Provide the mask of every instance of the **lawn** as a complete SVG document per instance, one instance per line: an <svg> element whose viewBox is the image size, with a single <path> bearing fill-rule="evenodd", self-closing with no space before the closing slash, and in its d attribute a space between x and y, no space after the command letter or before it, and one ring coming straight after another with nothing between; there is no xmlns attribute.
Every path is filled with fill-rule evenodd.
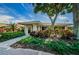
<svg viewBox="0 0 79 59"><path fill-rule="evenodd" d="M10 32L0 33L0 42L1 42L12 39L18 37L25 35L24 34L24 32L20 31L16 32Z"/></svg>
<svg viewBox="0 0 79 59"><path fill-rule="evenodd" d="M12 45L11 46L11 47L16 48L30 48L35 50L39 50L52 53L54 54L67 55L74 55L74 54L78 55L79 53L79 41L77 40L78 41L74 40L73 42L68 42L64 40L55 40L49 41L51 40L45 40L44 38L40 38L31 36L26 38L25 38Z"/></svg>

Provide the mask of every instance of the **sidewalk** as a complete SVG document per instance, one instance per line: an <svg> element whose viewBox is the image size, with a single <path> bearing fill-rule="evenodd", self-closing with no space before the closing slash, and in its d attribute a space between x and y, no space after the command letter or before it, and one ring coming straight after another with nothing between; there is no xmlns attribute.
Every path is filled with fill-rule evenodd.
<svg viewBox="0 0 79 59"><path fill-rule="evenodd" d="M31 49L25 49L19 48L15 49L10 47L10 44L11 46L14 42L15 43L20 40L26 37L27 36L23 36L21 37L15 38L4 42L0 43L0 55L52 55L49 53L44 52Z"/></svg>
<svg viewBox="0 0 79 59"><path fill-rule="evenodd" d="M27 36L23 36L21 37L20 37L8 40L4 42L2 42L0 43L0 47L8 47L14 43L15 43L20 40L26 37Z"/></svg>

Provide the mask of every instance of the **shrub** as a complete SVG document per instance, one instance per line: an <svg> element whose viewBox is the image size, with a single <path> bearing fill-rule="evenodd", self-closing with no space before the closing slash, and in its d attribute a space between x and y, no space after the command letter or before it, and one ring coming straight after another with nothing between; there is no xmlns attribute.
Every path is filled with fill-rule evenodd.
<svg viewBox="0 0 79 59"><path fill-rule="evenodd" d="M79 55L79 41L75 41L77 42L72 43L71 50L73 55L74 54Z"/></svg>
<svg viewBox="0 0 79 59"><path fill-rule="evenodd" d="M34 31L29 34L32 36L44 38L46 38L50 37L51 31L49 30L42 30L38 31Z"/></svg>
<svg viewBox="0 0 79 59"><path fill-rule="evenodd" d="M19 41L20 42L23 44L28 44L26 43L30 44L28 43L35 44L41 44L43 41L43 39L35 37L28 37Z"/></svg>
<svg viewBox="0 0 79 59"><path fill-rule="evenodd" d="M41 50L46 51L53 53L54 50L57 54L60 54L65 55L63 54L67 55L70 54L68 55L73 54L79 54L79 41L74 41L73 43L69 43L65 41L61 40L55 41L47 41L42 38L34 37L30 36L32 37L28 37L19 41L20 44L24 44L26 47L26 49L28 45L30 49L30 47L33 49Z"/></svg>
<svg viewBox="0 0 79 59"><path fill-rule="evenodd" d="M63 30L62 33L63 31L62 38L67 39L73 39L74 37L74 35L72 31L68 29L69 30Z"/></svg>
<svg viewBox="0 0 79 59"><path fill-rule="evenodd" d="M69 29L65 30L59 30L55 29L57 30L52 31L54 30L46 30L34 31L29 34L32 36L43 38L50 38L55 39L53 38L58 39L74 39L74 35L72 31L72 30Z"/></svg>
<svg viewBox="0 0 79 59"><path fill-rule="evenodd" d="M0 42L8 40L14 38L19 37L24 35L24 32L4 32L6 33L1 33Z"/></svg>

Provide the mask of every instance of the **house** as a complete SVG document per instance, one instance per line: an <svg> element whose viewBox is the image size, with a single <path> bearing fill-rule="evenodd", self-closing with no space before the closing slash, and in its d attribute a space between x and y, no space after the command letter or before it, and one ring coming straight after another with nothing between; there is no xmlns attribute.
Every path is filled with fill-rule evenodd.
<svg viewBox="0 0 79 59"><path fill-rule="evenodd" d="M28 37L29 35L29 33L33 31L38 31L47 29L48 26L51 26L51 23L43 23L39 21L32 21L28 22L24 22L18 23L25 26L25 33ZM65 27L72 25L70 24L61 24L57 23L59 24L55 24L56 27L57 25L60 26L58 25L63 26L67 26Z"/></svg>
<svg viewBox="0 0 79 59"><path fill-rule="evenodd" d="M22 22L18 24L26 25L25 26L25 33L28 37L29 35L29 33L33 31L38 31L46 29L49 25L50 25L52 24L48 24L37 21L31 21L29 22Z"/></svg>

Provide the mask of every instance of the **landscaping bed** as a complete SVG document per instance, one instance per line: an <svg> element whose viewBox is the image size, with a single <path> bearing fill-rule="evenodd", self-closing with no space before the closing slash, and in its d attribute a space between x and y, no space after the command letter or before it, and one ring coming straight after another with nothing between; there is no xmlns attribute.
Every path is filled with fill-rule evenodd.
<svg viewBox="0 0 79 59"><path fill-rule="evenodd" d="M15 43L16 44L11 45L11 47L16 48L29 48L42 51L49 52L54 54L67 55L76 55L74 54L78 55L79 53L79 41L77 40L76 42L76 40L72 42L73 41L69 42L62 40L52 40L54 39L50 40L51 39L47 40L43 39L45 38L40 38L31 36L26 38L25 38Z"/></svg>
<svg viewBox="0 0 79 59"><path fill-rule="evenodd" d="M30 32L30 35L35 37L46 38L59 39L67 39L71 40L75 39L75 35L74 35L72 30L69 29L65 30L64 29L60 30L61 29L57 30L56 29L54 30L50 30L49 29L45 30L35 31Z"/></svg>
<svg viewBox="0 0 79 59"><path fill-rule="evenodd" d="M10 32L0 33L0 42L1 42L11 39L25 35L23 34L25 33L20 31L18 32Z"/></svg>

